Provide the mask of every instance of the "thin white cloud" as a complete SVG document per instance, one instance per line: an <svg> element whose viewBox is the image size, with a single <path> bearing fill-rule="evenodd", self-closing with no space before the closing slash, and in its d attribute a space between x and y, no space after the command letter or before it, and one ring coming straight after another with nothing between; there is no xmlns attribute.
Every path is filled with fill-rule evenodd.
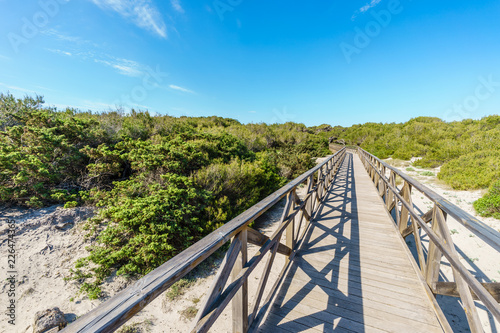
<svg viewBox="0 0 500 333"><path fill-rule="evenodd" d="M0 60L10 60L10 58L6 56L0 54Z"/></svg>
<svg viewBox="0 0 500 333"><path fill-rule="evenodd" d="M249 111L247 112L254 114L258 112L255 111Z"/></svg>
<svg viewBox="0 0 500 333"><path fill-rule="evenodd" d="M41 33L47 36L50 36L58 40L65 41L67 41L75 43L84 42L80 37L71 36L61 33L58 31L54 29L49 29L41 31Z"/></svg>
<svg viewBox="0 0 500 333"><path fill-rule="evenodd" d="M80 37L76 36L72 36L67 34L51 28L52 29L48 29L40 31L40 33L44 35L52 38L59 41L65 42L64 46L68 46L68 43L74 45L72 45L73 47L77 46L81 46L84 45L87 49L89 45L95 48L101 47L97 44L89 40L86 40Z"/></svg>
<svg viewBox="0 0 500 333"><path fill-rule="evenodd" d="M178 12L181 13L185 13L184 9L183 8L180 3L180 0L171 0L171 4L174 9Z"/></svg>
<svg viewBox="0 0 500 333"><path fill-rule="evenodd" d="M75 56L75 57L85 61L92 61L96 63L102 64L112 68L116 70L119 74L131 77L139 77L143 76L146 70L146 66L135 61L116 57L106 54L101 53L97 54L94 52L74 52L74 53L63 50L57 49L47 49L46 50L53 53L60 55L67 56Z"/></svg>
<svg viewBox="0 0 500 333"><path fill-rule="evenodd" d="M77 102L79 104L71 104L51 103L50 105L51 107L55 107L60 110L64 110L67 108L71 108L80 110L85 111L90 110L96 112L100 111L117 110L117 106L108 103L96 102L88 100L81 100Z"/></svg>
<svg viewBox="0 0 500 333"><path fill-rule="evenodd" d="M42 86L38 85L36 85L32 86L38 90L41 90L53 92L57 92L59 93L62 91L57 90Z"/></svg>
<svg viewBox="0 0 500 333"><path fill-rule="evenodd" d="M102 9L115 11L123 17L131 21L139 27L147 30L163 38L167 38L166 26L160 13L158 10L150 0L90 0Z"/></svg>
<svg viewBox="0 0 500 333"><path fill-rule="evenodd" d="M137 62L131 60L111 57L111 60L94 59L95 63L100 63L115 69L120 74L132 77L139 77L143 75L144 71L144 66Z"/></svg>
<svg viewBox="0 0 500 333"><path fill-rule="evenodd" d="M374 7L380 3L382 1L380 0L373 0L368 4L367 4L359 9L360 12L363 13Z"/></svg>
<svg viewBox="0 0 500 333"><path fill-rule="evenodd" d="M351 19L352 20L354 20L357 16L358 14L367 12L370 9L378 5L381 1L382 0L371 0L370 2L363 6L358 10L356 10Z"/></svg>
<svg viewBox="0 0 500 333"><path fill-rule="evenodd" d="M57 49L47 49L48 51L58 54L67 56L71 56L74 55L70 52Z"/></svg>
<svg viewBox="0 0 500 333"><path fill-rule="evenodd" d="M81 108L84 109L88 109L93 111L100 110L114 110L116 109L116 105L114 105L107 103L98 102L86 100L85 100L81 103L83 104Z"/></svg>
<svg viewBox="0 0 500 333"><path fill-rule="evenodd" d="M171 84L170 86L169 84L169 88L183 92L188 93L195 94L195 92L191 90L175 85Z"/></svg>
<svg viewBox="0 0 500 333"><path fill-rule="evenodd" d="M0 86L2 86L6 88L10 91L20 92L24 93L35 94L36 92L32 90L27 89L15 86L10 85L3 83L0 82Z"/></svg>

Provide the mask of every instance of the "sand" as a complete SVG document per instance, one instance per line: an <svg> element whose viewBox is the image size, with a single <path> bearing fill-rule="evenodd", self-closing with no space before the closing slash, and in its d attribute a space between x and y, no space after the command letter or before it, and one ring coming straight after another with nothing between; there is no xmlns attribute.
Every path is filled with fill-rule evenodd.
<svg viewBox="0 0 500 333"><path fill-rule="evenodd" d="M18 281L16 285L16 326L9 325L5 315L0 321L0 332L32 332L32 323L36 312L58 306L66 315L67 320L71 321L89 311L133 282L117 276L109 278L103 289L107 297L97 300L91 301L84 295L78 294L78 286L75 281L65 280L70 274L76 260L87 255L85 248L91 242L82 237L84 220L93 214L92 208L81 208L65 209L57 205L42 209L4 208L0 210L0 216L15 219L17 225L16 246L16 267ZM161 295L126 324L128 328L135 328L135 332L186 332L191 330L193 324L190 318L199 307L210 287L220 259L217 259L212 266L198 273L198 277L183 294L171 301L165 294ZM500 281L500 254L494 250L455 221L449 218L448 223L463 264L482 281ZM471 203L483 195L483 191L454 191L438 181L435 176L422 176L418 174L423 171L412 166L417 171L406 171L406 167L411 166L409 161L396 163L406 173L425 184L450 201L471 214L476 215ZM466 332L467 324L458 299L440 296L439 301L452 326L458 332ZM3 222L0 228L0 246L3 257L0 262L1 279L4 283L0 287L2 306L6 305L9 285L7 281L7 225ZM281 201L278 205L261 218L258 229L269 236L277 228L283 205ZM500 326L484 308L483 304L477 303L485 332L497 332ZM230 305L212 328L212 332L230 332L232 323ZM261 263L249 279L250 310L257 290L258 283L264 263ZM432 202L418 193L413 193L413 200L416 206L424 212L432 208ZM275 265L270 277L271 282L284 264L283 256L277 255ZM496 230L500 229L500 221L493 219L478 218ZM445 278L451 279L451 269L444 262L442 272ZM248 252L252 254L258 249L251 245ZM427 238L423 237L424 245L428 245ZM430 170L437 174L438 169Z"/></svg>

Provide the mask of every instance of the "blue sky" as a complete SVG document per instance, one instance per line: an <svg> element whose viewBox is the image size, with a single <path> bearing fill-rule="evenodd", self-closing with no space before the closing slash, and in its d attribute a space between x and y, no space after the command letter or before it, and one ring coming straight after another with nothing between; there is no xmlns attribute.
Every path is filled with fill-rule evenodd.
<svg viewBox="0 0 500 333"><path fill-rule="evenodd" d="M32 1L0 0L0 92L9 92L19 97L36 94L43 95L47 104L62 108L68 106L85 110L102 111L118 107L147 109L151 112L176 116L219 116L235 118L245 123L299 121L309 126L325 123L344 126L367 122L401 122L417 116L436 116L449 121L498 114L500 109L500 1L438 1L416 0L313 1L212 0L208 1L164 0L48 0Z"/></svg>

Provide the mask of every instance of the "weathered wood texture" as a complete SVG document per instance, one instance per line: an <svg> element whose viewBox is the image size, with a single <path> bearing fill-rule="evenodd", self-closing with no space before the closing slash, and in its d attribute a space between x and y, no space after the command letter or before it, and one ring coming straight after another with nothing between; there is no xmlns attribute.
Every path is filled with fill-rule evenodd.
<svg viewBox="0 0 500 333"><path fill-rule="evenodd" d="M190 271L224 244L237 236L244 239L237 240L225 261L224 272L220 272L202 307L201 315L194 330L202 332L206 331L236 294L236 302L243 304L246 298L245 291L246 279L256 266L270 250L293 257L295 250L279 242L281 237L290 224L295 225L295 220L310 220L316 212L325 192L344 157L346 149L342 149L315 167L300 176L207 236L175 257L142 278L133 285L127 288L65 328L62 332L66 333L87 332L113 332ZM287 212L283 217L279 230L270 238L266 239L249 230L248 225L285 197L287 197ZM264 242L256 255L247 261L244 253L247 242ZM306 181L308 185L308 192L304 201L296 200L295 188ZM288 227L287 245L300 244L299 232ZM247 329L246 319L238 318L236 331ZM233 282L223 290L224 281L228 279L230 270L234 268ZM246 317L246 305L241 305L241 309L232 311ZM240 261L236 267L236 254L240 250Z"/></svg>
<svg viewBox="0 0 500 333"><path fill-rule="evenodd" d="M330 332L334 330L349 332L443 332L432 303L425 291L424 280L419 278L419 273L411 263L409 253L385 207L358 156L348 154L314 221L310 227L271 308L270 313L260 328L260 332L285 332L312 331Z"/></svg>
<svg viewBox="0 0 500 333"><path fill-rule="evenodd" d="M500 234L494 230L447 201L423 185L396 169L391 167L372 155L359 148L359 153L365 167L373 182L377 185L381 181L385 183L384 191L379 192L379 196L385 200L385 207L395 216L394 221L403 237L413 234L416 241L420 274L425 277L427 288L435 294L442 294L460 297L469 325L471 332L483 332L482 327L474 301L474 297L480 300L497 320L500 320L500 306L496 300L499 296L498 291L493 284L481 284L466 268L460 261L448 228L446 221L448 215L453 217L497 251L500 247ZM433 210L421 215L416 213L411 200L411 192L413 188L430 198L434 203ZM442 256L446 257L451 266L455 282L453 283L454 289L448 291L438 280ZM421 231L427 235L430 241L428 254L425 258L420 242ZM395 177L400 177L403 181L402 189L395 188ZM386 177L386 169L390 169L390 178ZM426 224L430 222L431 228Z"/></svg>

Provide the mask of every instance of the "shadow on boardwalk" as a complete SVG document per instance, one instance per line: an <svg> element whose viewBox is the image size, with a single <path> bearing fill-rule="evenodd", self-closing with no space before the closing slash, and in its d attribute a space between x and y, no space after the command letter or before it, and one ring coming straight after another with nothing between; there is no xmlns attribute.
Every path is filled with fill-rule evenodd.
<svg viewBox="0 0 500 333"><path fill-rule="evenodd" d="M334 181L321 208L314 219L319 220L328 216L329 221L328 225L313 223L306 234L301 248L296 257L272 307L271 313L262 327L272 327L273 331L298 332L308 330L313 327L315 331L329 332L336 331L364 331L362 290L360 271L359 230L357 214L357 204L354 178L353 173L353 158L351 154L347 154L345 160ZM339 270L347 260L348 279L340 280ZM318 266L317 258L324 260ZM347 311L349 315L349 319L344 318Z"/></svg>

